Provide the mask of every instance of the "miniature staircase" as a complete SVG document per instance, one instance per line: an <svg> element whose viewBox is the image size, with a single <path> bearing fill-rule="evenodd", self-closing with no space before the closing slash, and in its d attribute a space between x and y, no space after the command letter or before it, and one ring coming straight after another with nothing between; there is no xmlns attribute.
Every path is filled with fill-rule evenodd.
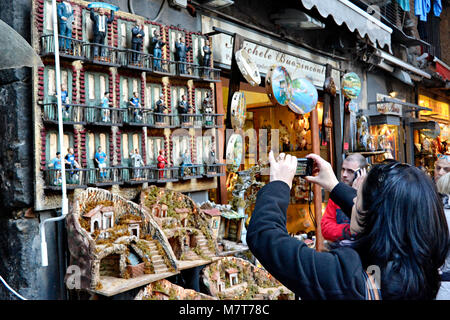
<svg viewBox="0 0 450 320"><path fill-rule="evenodd" d="M151 241L149 241L149 248L151 255L151 260L153 264L155 274L156 273L162 273L169 272L169 270L165 263L163 258L159 253L157 245L155 240Z"/></svg>
<svg viewBox="0 0 450 320"><path fill-rule="evenodd" d="M215 255L214 251L213 253L208 246L207 240L203 234L200 234L196 236L196 237L197 246L199 247L203 255L209 258L214 257Z"/></svg>

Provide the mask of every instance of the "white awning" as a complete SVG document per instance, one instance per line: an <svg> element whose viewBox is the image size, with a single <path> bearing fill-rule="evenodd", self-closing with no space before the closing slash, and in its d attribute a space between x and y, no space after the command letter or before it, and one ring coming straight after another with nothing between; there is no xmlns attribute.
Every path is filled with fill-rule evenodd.
<svg viewBox="0 0 450 320"><path fill-rule="evenodd" d="M327 18L330 14L338 25L345 23L351 32L358 31L359 35L364 38L366 36L374 45L378 45L383 49L386 45L389 49L389 52L392 52L391 47L391 35L393 31L391 28L382 23L382 22L347 0L300 0L305 7L310 10L314 7L316 7L322 17Z"/></svg>

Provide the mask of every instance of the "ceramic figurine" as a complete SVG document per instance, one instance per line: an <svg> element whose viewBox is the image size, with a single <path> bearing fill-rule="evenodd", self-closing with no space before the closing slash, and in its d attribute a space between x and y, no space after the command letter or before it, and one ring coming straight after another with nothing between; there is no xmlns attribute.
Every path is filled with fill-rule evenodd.
<svg viewBox="0 0 450 320"><path fill-rule="evenodd" d="M139 152L139 148L135 148L135 152L134 153L130 153L130 157L132 165L132 167L136 168L141 167L145 165L143 161L142 157ZM139 179L141 178L141 170L139 169L133 169L133 174L134 178Z"/></svg>
<svg viewBox="0 0 450 320"><path fill-rule="evenodd" d="M103 110L101 111L102 113L102 122L109 122L110 120L110 112L109 108L113 105L112 104L109 100L109 96L110 96L109 92L105 92L103 97L102 100L101 106Z"/></svg>
<svg viewBox="0 0 450 320"><path fill-rule="evenodd" d="M104 41L106 37L108 28L108 24L112 23L114 20L114 12L112 9L110 12L110 17L108 18L105 14L105 8L98 8L98 14L95 14L93 9L90 10L90 19L94 22L93 31L94 37L93 42L97 44L104 45ZM105 48L102 46L100 46L100 60L107 61L106 52ZM94 46L94 53L93 51L94 58L98 58L99 54L98 55L99 46Z"/></svg>
<svg viewBox="0 0 450 320"><path fill-rule="evenodd" d="M72 27L74 19L74 12L71 4L66 1L61 2L63 3L58 4L57 8L57 12L59 28L59 35L63 37L59 37L59 46L60 50L63 50L67 53L71 53L71 49Z"/></svg>
<svg viewBox="0 0 450 320"><path fill-rule="evenodd" d="M130 100L130 106L132 107L133 111L134 120L139 123L142 119L142 111L140 110L142 107L139 100L138 93L134 91L133 96Z"/></svg>
<svg viewBox="0 0 450 320"><path fill-rule="evenodd" d="M202 102L202 110L205 115L212 114L213 112L213 105L210 96L209 91L206 95L206 96ZM212 117L211 115L205 117L205 123L207 126L211 126L213 124Z"/></svg>
<svg viewBox="0 0 450 320"><path fill-rule="evenodd" d="M181 99L178 104L178 114L181 115L181 122L184 123L188 122L188 117L184 115L189 114L192 109L188 102L185 94L184 93L181 97Z"/></svg>
<svg viewBox="0 0 450 320"><path fill-rule="evenodd" d="M164 152L165 151L161 150L159 151L159 155L157 159L158 163L157 164L157 168L160 169L164 169L166 164L168 164L168 162L166 158L164 156ZM164 176L164 171L159 171L159 179L162 179Z"/></svg>
<svg viewBox="0 0 450 320"><path fill-rule="evenodd" d="M156 101L155 106L156 106L155 111L156 113L163 114L167 108L164 101L164 95L162 94L160 94L160 96L158 100ZM157 115L156 118L156 122L163 122L163 118L165 117L161 115Z"/></svg>
<svg viewBox="0 0 450 320"><path fill-rule="evenodd" d="M179 63L179 70L180 74L186 74L186 57L188 52L193 49L189 46L186 46L185 41L183 37L181 37L178 39L180 40L175 42L175 58Z"/></svg>
<svg viewBox="0 0 450 320"><path fill-rule="evenodd" d="M143 42L145 35L145 33L143 29L143 24L138 24L132 28L132 38L131 43L132 47L131 48L132 50L140 52L142 47ZM132 63L136 64L137 63L139 62L139 54L133 51L132 56Z"/></svg>
<svg viewBox="0 0 450 320"><path fill-rule="evenodd" d="M157 71L161 71L161 65L162 49L165 45L165 41L164 43L162 39L158 30L155 30L152 38L151 41L153 47L154 65L154 69Z"/></svg>
<svg viewBox="0 0 450 320"><path fill-rule="evenodd" d="M368 143L369 133L369 129L368 120L366 116L362 115L357 118L357 146L358 150L365 151L369 149Z"/></svg>

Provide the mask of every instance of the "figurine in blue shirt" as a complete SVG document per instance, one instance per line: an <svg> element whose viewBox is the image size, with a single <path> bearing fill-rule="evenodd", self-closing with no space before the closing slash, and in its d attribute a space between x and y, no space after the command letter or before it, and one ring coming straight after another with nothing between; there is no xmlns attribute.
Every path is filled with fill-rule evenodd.
<svg viewBox="0 0 450 320"><path fill-rule="evenodd" d="M95 157L94 159L100 171L100 177L103 178L101 179L106 178L106 172L105 167L106 169L106 163L107 155L102 151L102 147L100 146L99 146L95 155Z"/></svg>
<svg viewBox="0 0 450 320"><path fill-rule="evenodd" d="M70 53L71 47L72 30L72 26L74 19L73 9L70 3L63 1L62 3L58 4L57 9L57 14L59 26L59 35L65 37L59 39L60 42L59 45L61 51L64 47L66 53Z"/></svg>
<svg viewBox="0 0 450 320"><path fill-rule="evenodd" d="M109 100L109 96L110 96L109 92L105 92L101 102L101 107L103 108L102 113L102 121L105 122L109 122L110 120L110 112L109 107L111 106L111 102Z"/></svg>
<svg viewBox="0 0 450 320"><path fill-rule="evenodd" d="M140 121L142 120L142 116L141 111L137 108L142 108L140 102L139 103L138 93L134 91L133 96L130 100L130 104L133 109L133 114L136 121Z"/></svg>
<svg viewBox="0 0 450 320"><path fill-rule="evenodd" d="M54 185L58 185L62 184L61 174L62 164L61 153L59 152L57 152L55 158L51 160L49 165L48 166L48 167L52 167L55 171L55 178L53 182Z"/></svg>

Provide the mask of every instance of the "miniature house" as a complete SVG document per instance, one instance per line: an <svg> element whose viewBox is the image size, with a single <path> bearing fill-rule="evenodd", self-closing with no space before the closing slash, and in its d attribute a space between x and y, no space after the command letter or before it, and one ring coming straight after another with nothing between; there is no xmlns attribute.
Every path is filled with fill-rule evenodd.
<svg viewBox="0 0 450 320"><path fill-rule="evenodd" d="M190 211L188 208L175 208L175 212L180 216L180 222L183 227L187 227L188 218L187 220L187 218Z"/></svg>
<svg viewBox="0 0 450 320"><path fill-rule="evenodd" d="M221 211L215 208L211 208L213 209L202 209L202 212L206 214L209 218L210 216L210 227L213 233L214 240L215 239L217 239L219 233L219 229L221 218Z"/></svg>
<svg viewBox="0 0 450 320"><path fill-rule="evenodd" d="M217 280L217 291L219 292L223 292L225 289L225 284L224 282L219 280L218 282Z"/></svg>
<svg viewBox="0 0 450 320"><path fill-rule="evenodd" d="M99 231L114 227L114 207L103 207L101 204L93 209L83 216L84 217L90 220L90 232L92 233L99 229Z"/></svg>
<svg viewBox="0 0 450 320"><path fill-rule="evenodd" d="M234 268L228 268L230 269L226 269L226 274L228 275L230 283L230 286L233 286L238 284L238 270Z"/></svg>
<svg viewBox="0 0 450 320"><path fill-rule="evenodd" d="M158 203L152 207L152 213L155 217L166 218L167 216L167 212L168 208L167 205L162 205Z"/></svg>

